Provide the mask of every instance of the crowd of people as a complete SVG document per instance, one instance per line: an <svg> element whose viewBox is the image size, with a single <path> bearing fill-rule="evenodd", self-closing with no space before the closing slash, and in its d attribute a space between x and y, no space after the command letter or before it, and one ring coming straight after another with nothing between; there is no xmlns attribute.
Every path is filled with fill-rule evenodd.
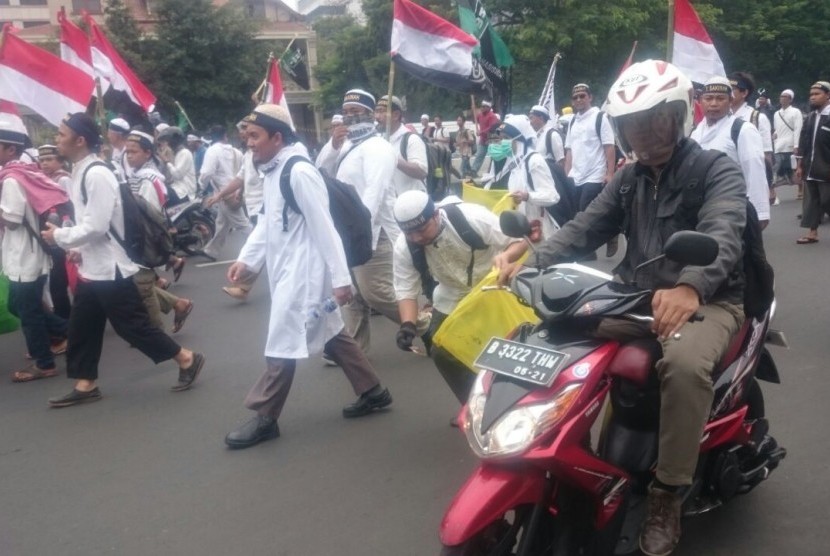
<svg viewBox="0 0 830 556"><path fill-rule="evenodd" d="M617 80L600 110L587 83L578 83L571 88L571 108L560 116L536 105L525 114L497 115L490 101L481 101L474 128L463 114L456 117L457 131L450 132L439 117L422 116L420 131L406 122L405 104L396 96L377 97L362 88L345 91L340 112L331 119L330 138L313 160L298 136L284 107L261 103L236 126L242 150L232 145L223 126L211 127L207 141L162 123L153 130L134 127L120 117L108 122L104 145L97 122L83 113L66 116L52 145L41 145L34 163L19 160L30 143L25 127L0 120L0 215L3 271L10 280L9 307L19 318L32 365L11 375L17 383L57 376L56 356L67 353L66 375L76 382L68 395L48 400L56 408L97 401L103 396L97 385L105 322L109 321L118 335L156 363L173 359L179 368L173 391L189 390L205 366L205 356L180 345L165 332L161 313L174 313L173 333L182 328L195 303L166 291L165 269L178 281L186 260L173 253L160 268L134 261L126 242L125 193L162 212L166 206L199 198L216 210L216 233L201 255L217 260L231 231L248 235L243 248L228 269L225 293L242 302L261 274L272 296L263 372L243 401L255 415L224 438L229 448L246 448L280 435L278 424L299 360L319 355L343 370L358 399L343 408L343 417L360 417L389 406L393 399L367 357L371 349L370 318L373 310L397 325L396 345L412 352L419 336L430 353L435 332L457 305L494 266L505 281L519 270L528 242L504 236L492 212L430 185L435 148L456 151L463 175L482 187L502 189L534 226L531 236L544 263L590 260L603 244L609 257L616 253L620 233L627 237L627 250L616 272L625 281L637 264L659 255L671 230L686 167L706 148L723 152L706 174L702 208L691 226L719 240L720 255L704 272L661 265L640 284L655 290L653 327L596 329L597 336L627 338L651 335L663 341L664 355L657 367L662 384L660 455L641 544L645 554L669 554L679 540L680 490L691 481L699 438L712 399L711 371L742 322L741 243L747 198L763 226L769 222L777 185L797 185L803 201L801 244L815 243L822 215L830 211L830 83L818 81L809 90L810 113L805 117L792 103L796 94L783 90L777 111L763 92L752 109L757 86L746 72L713 78L695 91L690 81L669 63L649 61L633 65ZM338 183L353 188L368 213L371 255L359 264L350 265L329 196ZM466 401L473 373L435 356L435 365L461 404ZM697 312L706 319L684 327L683 341L668 341ZM624 78L638 71L639 90L633 93Z"/></svg>

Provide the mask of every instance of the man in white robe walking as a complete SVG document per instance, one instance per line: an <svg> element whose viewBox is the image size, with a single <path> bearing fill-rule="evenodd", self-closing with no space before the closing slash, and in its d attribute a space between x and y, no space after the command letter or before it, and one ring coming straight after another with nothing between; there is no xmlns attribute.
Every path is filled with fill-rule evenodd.
<svg viewBox="0 0 830 556"><path fill-rule="evenodd" d="M244 405L257 413L254 417L226 436L226 444L232 448L246 448L280 434L277 423L292 383L297 361L325 350L343 370L358 397L357 401L343 408L344 418L359 417L390 405L392 400L389 390L382 387L371 365L352 337L345 332L339 307L352 299L351 279L341 240L331 220L325 183L291 129L288 112L278 105L262 104L248 116L248 147L265 180L265 197L262 211L236 262L229 268L228 279L236 284L266 267L272 298L266 350L267 369L247 395ZM287 162L296 157L289 169L289 183L300 211L284 210L285 200L281 193L280 180Z"/></svg>

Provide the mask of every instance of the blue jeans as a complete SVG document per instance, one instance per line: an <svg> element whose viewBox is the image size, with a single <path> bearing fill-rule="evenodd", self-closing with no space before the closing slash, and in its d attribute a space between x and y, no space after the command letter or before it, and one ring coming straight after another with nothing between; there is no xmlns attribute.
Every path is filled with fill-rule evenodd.
<svg viewBox="0 0 830 556"><path fill-rule="evenodd" d="M43 301L43 294L46 281L46 274L38 278L33 282L18 282L10 281L9 288L9 311L20 319L22 331L24 335L28 351L39 369L50 369L55 367L54 356L51 351L51 338L55 337L62 338L67 335L67 321L44 308Z"/></svg>
<svg viewBox="0 0 830 556"><path fill-rule="evenodd" d="M472 166L473 173L478 174L480 169L483 164L485 157L487 153L487 144L483 145L479 144L476 153Z"/></svg>

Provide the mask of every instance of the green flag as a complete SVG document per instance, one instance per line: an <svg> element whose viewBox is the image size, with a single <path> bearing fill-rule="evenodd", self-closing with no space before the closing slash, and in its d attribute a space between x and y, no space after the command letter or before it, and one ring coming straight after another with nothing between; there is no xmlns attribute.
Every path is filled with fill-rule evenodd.
<svg viewBox="0 0 830 556"><path fill-rule="evenodd" d="M498 34L492 27L487 13L481 0L458 0L460 25L463 30L477 38L480 44L477 52L485 72L495 88L506 93L508 89L506 69L512 66L515 62L507 46Z"/></svg>

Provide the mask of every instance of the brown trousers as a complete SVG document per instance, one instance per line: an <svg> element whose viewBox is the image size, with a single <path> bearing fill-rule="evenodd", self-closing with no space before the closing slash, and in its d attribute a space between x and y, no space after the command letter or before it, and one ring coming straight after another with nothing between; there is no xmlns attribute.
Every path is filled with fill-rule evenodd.
<svg viewBox="0 0 830 556"><path fill-rule="evenodd" d="M162 313L168 314L175 309L175 305L180 299L169 292L155 286L156 278L155 272L151 269L140 268L138 273L133 276L133 280L139 292L139 294L146 308L152 324L162 330L166 330L162 318Z"/></svg>
<svg viewBox="0 0 830 556"><path fill-rule="evenodd" d="M246 407L260 414L278 419L284 406L292 384L297 360L266 357L267 368L248 393L244 402ZM341 368L358 396L370 390L380 382L371 365L363 352L352 337L342 331L325 344L325 351Z"/></svg>
<svg viewBox="0 0 830 556"><path fill-rule="evenodd" d="M714 394L711 374L725 354L733 337L745 320L742 306L719 302L700 306L698 312L705 320L685 324L680 331L681 337L676 340L672 338L662 341L663 358L655 364L660 383L661 403L658 460L656 475L658 480L667 485L691 485L698 458L700 440L711 409ZM619 319L603 319L595 332L596 337L628 341L639 338L654 336L648 325Z"/></svg>

